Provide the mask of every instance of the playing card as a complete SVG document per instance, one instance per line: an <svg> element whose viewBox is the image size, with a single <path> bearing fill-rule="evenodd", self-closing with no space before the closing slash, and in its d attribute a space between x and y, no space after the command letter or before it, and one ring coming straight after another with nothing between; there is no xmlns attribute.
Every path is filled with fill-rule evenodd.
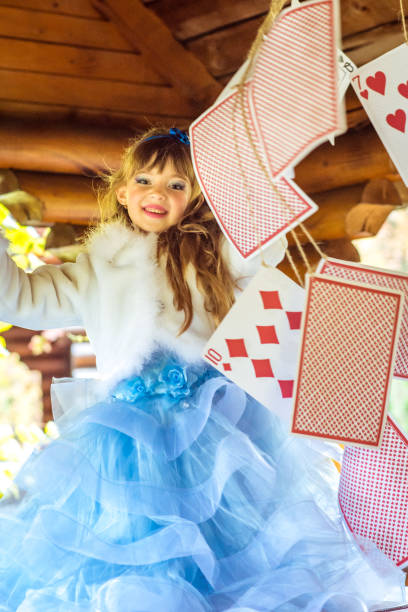
<svg viewBox="0 0 408 612"><path fill-rule="evenodd" d="M392 373L398 334L403 297L400 292L321 275L314 275L308 279L305 315L303 319L302 336L291 433L334 440L339 442L377 447L381 442L390 378Z"/></svg>
<svg viewBox="0 0 408 612"><path fill-rule="evenodd" d="M352 77L357 69L356 65L351 61L341 49L337 49L338 75L338 91L339 99L342 100L350 84Z"/></svg>
<svg viewBox="0 0 408 612"><path fill-rule="evenodd" d="M243 257L247 258L256 253L260 245L267 245L317 210L314 202L289 178L282 178L274 183L274 189L261 167L252 146L243 120L240 93L237 91L209 109L191 125L190 130L192 158L198 180L208 203L227 238ZM257 147L260 147L250 122L248 128ZM244 109L248 117L247 87L244 93Z"/></svg>
<svg viewBox="0 0 408 612"><path fill-rule="evenodd" d="M340 506L346 521L353 534L370 540L398 566L405 567L408 563L408 439L392 418L388 417L381 447L377 450L348 447L344 453L340 478L339 495Z"/></svg>
<svg viewBox="0 0 408 612"><path fill-rule="evenodd" d="M337 48L340 44L338 10L338 3L334 0L313 0L282 11L264 40L257 57L249 89L250 108L256 131L273 176L280 176L288 167L296 164L312 150L331 135L338 135L346 130L346 120L343 106L339 99L337 83Z"/></svg>
<svg viewBox="0 0 408 612"><path fill-rule="evenodd" d="M273 268L262 267L252 280L209 340L204 350L204 359L236 383L261 403L271 409L287 422L289 421L292 402L294 381L300 337L301 318L304 301L304 290L281 272Z"/></svg>
<svg viewBox="0 0 408 612"><path fill-rule="evenodd" d="M408 62L408 45L404 43L358 69L352 79L353 86L372 123L396 167L403 181L408 185L408 74L407 70Z"/></svg>
<svg viewBox="0 0 408 612"><path fill-rule="evenodd" d="M350 262L328 258L321 261L317 270L318 273L363 283L397 290L403 293L404 297L401 323L393 375L400 378L408 378L408 275L398 272L366 266L358 263Z"/></svg>

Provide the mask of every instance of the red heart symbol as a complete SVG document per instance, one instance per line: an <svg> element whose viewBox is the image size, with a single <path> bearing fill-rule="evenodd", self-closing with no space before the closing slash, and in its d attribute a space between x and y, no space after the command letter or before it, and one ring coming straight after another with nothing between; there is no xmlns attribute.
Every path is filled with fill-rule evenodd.
<svg viewBox="0 0 408 612"><path fill-rule="evenodd" d="M367 86L371 89L383 95L385 94L386 77L383 71L379 71L373 76L367 77L366 82Z"/></svg>
<svg viewBox="0 0 408 612"><path fill-rule="evenodd" d="M406 124L406 115L405 110L399 109L393 114L388 114L386 118L387 123L392 127L404 133Z"/></svg>
<svg viewBox="0 0 408 612"><path fill-rule="evenodd" d="M360 91L360 95L366 99L368 99L368 91L367 89Z"/></svg>
<svg viewBox="0 0 408 612"><path fill-rule="evenodd" d="M406 83L402 83L398 86L398 90L401 95L407 98L408 98L408 80Z"/></svg>

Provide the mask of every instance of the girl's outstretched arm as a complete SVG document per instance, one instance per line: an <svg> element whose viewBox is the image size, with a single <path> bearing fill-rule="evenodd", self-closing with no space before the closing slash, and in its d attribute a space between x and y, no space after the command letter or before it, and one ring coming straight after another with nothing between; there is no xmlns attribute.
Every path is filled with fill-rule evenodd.
<svg viewBox="0 0 408 612"><path fill-rule="evenodd" d="M35 330L59 327L65 327L82 325L81 310L81 302L86 293L90 275L89 258L85 255L81 255L76 263L67 263L60 266L48 265L41 266L31 273L27 273L18 267L7 254L8 241L0 235L0 319L12 324Z"/></svg>

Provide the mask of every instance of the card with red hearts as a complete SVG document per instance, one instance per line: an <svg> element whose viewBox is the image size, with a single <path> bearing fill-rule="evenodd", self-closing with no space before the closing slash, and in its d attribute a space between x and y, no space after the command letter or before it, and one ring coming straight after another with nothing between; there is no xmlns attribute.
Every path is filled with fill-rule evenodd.
<svg viewBox="0 0 408 612"><path fill-rule="evenodd" d="M312 150L331 136L339 135L346 130L344 107L340 102L338 87L337 49L340 45L339 20L339 8L337 0L313 0L308 2L297 3L281 13L266 36L257 56L249 89L249 94L251 113L258 137L273 176L278 177L290 167L296 164Z"/></svg>
<svg viewBox="0 0 408 612"><path fill-rule="evenodd" d="M190 127L191 151L197 178L208 203L227 238L244 258L249 258L258 252L260 245L267 246L317 210L316 204L287 176L274 181L265 165L266 174L260 165L257 153L265 164L256 135L249 117L247 86L242 99L238 91L221 99L196 120ZM246 126L242 112L242 102L247 122Z"/></svg>
<svg viewBox="0 0 408 612"><path fill-rule="evenodd" d="M304 302L304 290L281 272L273 268L263 266L237 300L230 311L207 343L203 355L205 361L213 366L260 402L280 416L285 422L289 423L292 405L294 381L300 337L301 318Z"/></svg>
<svg viewBox="0 0 408 612"><path fill-rule="evenodd" d="M404 296L402 317L398 341L398 345L393 375L396 377L408 379L408 274L364 265L357 263L328 258L321 261L317 269L318 273L372 285L380 287L395 289L402 292Z"/></svg>
<svg viewBox="0 0 408 612"><path fill-rule="evenodd" d="M381 442L391 377L393 371L403 300L403 294L398 291L317 274L308 278L305 313L303 318L302 335L291 432L297 434L370 447L378 447Z"/></svg>
<svg viewBox="0 0 408 612"><path fill-rule="evenodd" d="M404 182L408 187L408 70L408 44L403 44L359 68L352 78L352 84L361 102Z"/></svg>
<svg viewBox="0 0 408 612"><path fill-rule="evenodd" d="M339 501L341 510L352 533L359 537L366 538L374 543L390 559L401 568L408 566L408 440L406 435L391 417L387 418L381 449L376 450L347 447L344 453L341 470L339 490Z"/></svg>

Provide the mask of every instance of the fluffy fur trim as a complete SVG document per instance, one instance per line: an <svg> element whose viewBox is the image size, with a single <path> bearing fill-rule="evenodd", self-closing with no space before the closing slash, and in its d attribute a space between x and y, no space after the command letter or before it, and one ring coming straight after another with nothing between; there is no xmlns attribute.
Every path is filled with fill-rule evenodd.
<svg viewBox="0 0 408 612"><path fill-rule="evenodd" d="M156 256L157 236L153 233L145 234L131 228L122 222L118 220L101 225L91 233L86 243L86 249L90 255L105 259L114 264L123 265L134 262L143 263L147 260L154 262ZM133 259L134 256L138 256L137 260Z"/></svg>

